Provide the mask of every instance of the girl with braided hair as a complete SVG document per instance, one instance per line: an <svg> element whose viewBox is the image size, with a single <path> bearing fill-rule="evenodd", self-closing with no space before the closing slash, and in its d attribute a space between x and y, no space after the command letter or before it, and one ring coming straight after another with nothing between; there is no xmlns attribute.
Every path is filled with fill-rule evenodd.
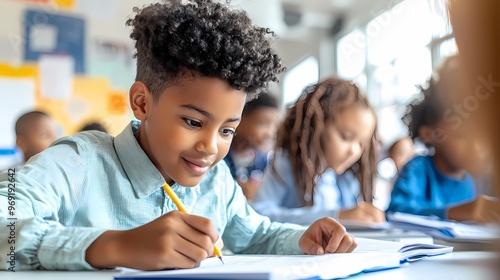
<svg viewBox="0 0 500 280"><path fill-rule="evenodd" d="M375 113L368 100L353 83L335 77L331 77L317 84L307 87L297 101L289 110L278 131L275 148L275 154L270 166L266 171L260 188L252 204L254 209L276 221L297 223L307 225L312 223L316 218L325 216L343 219L379 222L386 220L384 213L371 204L376 161L374 148L376 125Z"/></svg>

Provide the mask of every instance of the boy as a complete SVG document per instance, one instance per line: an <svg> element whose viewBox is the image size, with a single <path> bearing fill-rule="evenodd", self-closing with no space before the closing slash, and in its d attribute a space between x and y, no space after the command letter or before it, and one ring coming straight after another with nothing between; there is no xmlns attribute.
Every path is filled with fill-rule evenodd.
<svg viewBox="0 0 500 280"><path fill-rule="evenodd" d="M485 222L500 222L500 203L497 199L477 194L475 184L470 171L484 167L477 154L472 152L478 141L477 137L467 135L467 131L462 126L455 127L446 116L451 94L460 94L463 90L458 74L458 56L453 56L445 59L432 77L428 87L422 89L423 99L409 105L411 109L406 117L411 135L414 139L418 137L423 142L434 150L433 155L425 156L418 156L409 161L402 169L394 186L391 195L391 201L387 211L408 213L417 215L434 216L451 220Z"/></svg>
<svg viewBox="0 0 500 280"><path fill-rule="evenodd" d="M230 169L232 175L241 187L247 199L251 201L257 191L268 162L267 152L272 148L279 114L277 99L269 93L262 93L258 98L250 101L246 104L243 110L241 121L236 130L236 134L233 139L229 152L224 159Z"/></svg>
<svg viewBox="0 0 500 280"><path fill-rule="evenodd" d="M56 138L56 131L54 122L48 114L40 111L30 111L19 117L15 124L16 142L16 146L22 151L24 158L23 164L27 162L31 157L47 148Z"/></svg>
<svg viewBox="0 0 500 280"><path fill-rule="evenodd" d="M15 257L18 262L17 269L49 269L78 270L120 266L150 270L194 267L213 253L213 246L221 234L226 247L235 253L320 254L334 252L351 252L357 245L340 224L329 218L321 219L306 230L296 226L271 223L268 218L256 214L248 204L225 164L219 161L226 155L247 98L252 98L282 71L281 61L270 47L268 29L254 27L244 12L230 10L222 4L199 0L181 4L180 0L153 4L140 10L136 8L137 15L126 23L134 28L130 37L136 41L137 73L136 82L131 86L129 100L135 116L140 122L133 121L117 138L101 133L82 133L61 139L35 158L21 172L0 175L0 205L6 205L8 179L15 182L16 224ZM169 183L192 215L179 212L161 187L165 182ZM0 236L8 236L7 208L1 207ZM10 246L4 242L0 246L0 262L8 265Z"/></svg>

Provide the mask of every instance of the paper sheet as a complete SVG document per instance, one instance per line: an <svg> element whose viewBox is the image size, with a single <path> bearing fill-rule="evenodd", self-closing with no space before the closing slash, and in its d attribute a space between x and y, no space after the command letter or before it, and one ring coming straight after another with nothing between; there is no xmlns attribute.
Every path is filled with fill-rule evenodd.
<svg viewBox="0 0 500 280"><path fill-rule="evenodd" d="M35 88L34 81L31 79L0 78L0 99L2 104L0 112L0 133L3 137L0 137L0 148L15 148L15 134L14 127L18 117L22 114L35 108Z"/></svg>
<svg viewBox="0 0 500 280"><path fill-rule="evenodd" d="M39 60L41 92L43 97L58 100L67 100L71 95L73 75L74 73L74 61L71 56L63 55L41 55Z"/></svg>
<svg viewBox="0 0 500 280"><path fill-rule="evenodd" d="M342 278L367 270L380 268L399 267L400 253L361 253L359 254L330 254L318 256L304 255L240 255L224 256L225 264L220 263L219 259L213 258L203 261L200 267L192 269L185 269L148 272L126 269L120 274L115 276L116 280L138 277L142 279L146 278L159 279L166 279L170 278L183 279L306 279L316 277L323 279Z"/></svg>

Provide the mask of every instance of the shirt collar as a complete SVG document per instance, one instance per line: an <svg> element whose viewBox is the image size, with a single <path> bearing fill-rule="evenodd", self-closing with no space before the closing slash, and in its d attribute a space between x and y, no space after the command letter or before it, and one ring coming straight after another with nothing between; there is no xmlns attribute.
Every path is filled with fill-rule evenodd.
<svg viewBox="0 0 500 280"><path fill-rule="evenodd" d="M117 154L137 196L141 198L148 196L162 187L165 182L164 178L148 157L133 134L138 131L141 122L137 121L132 121L114 140L115 147Z"/></svg>

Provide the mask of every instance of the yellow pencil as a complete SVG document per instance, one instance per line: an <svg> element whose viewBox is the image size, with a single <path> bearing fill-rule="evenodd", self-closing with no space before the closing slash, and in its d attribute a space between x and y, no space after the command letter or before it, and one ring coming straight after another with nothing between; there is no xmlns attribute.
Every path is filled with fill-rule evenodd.
<svg viewBox="0 0 500 280"><path fill-rule="evenodd" d="M172 189L168 183L165 183L163 186L164 191L165 191L172 200L177 207L179 211L186 213L189 213L179 198ZM216 256L220 259L223 264L222 254L219 248L214 244L214 252Z"/></svg>

